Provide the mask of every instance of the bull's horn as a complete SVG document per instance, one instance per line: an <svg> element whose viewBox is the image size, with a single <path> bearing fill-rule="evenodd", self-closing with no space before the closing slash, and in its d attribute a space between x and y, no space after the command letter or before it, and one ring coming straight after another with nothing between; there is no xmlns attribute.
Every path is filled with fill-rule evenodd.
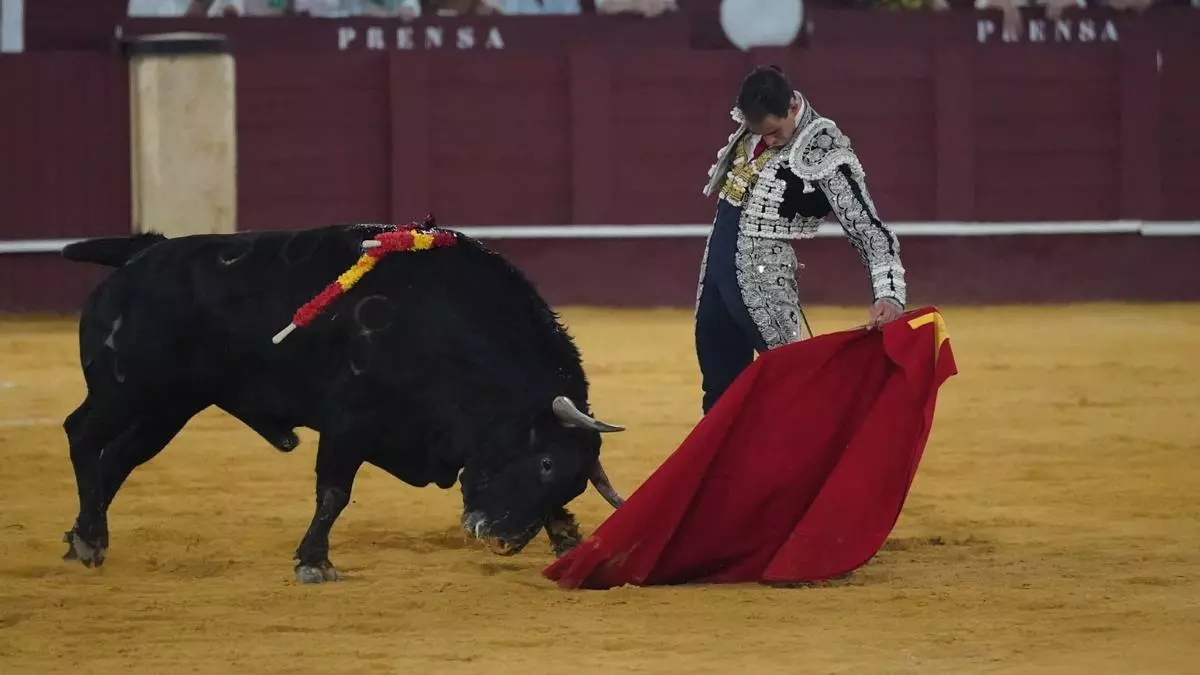
<svg viewBox="0 0 1200 675"><path fill-rule="evenodd" d="M568 397L558 396L553 400L552 409L561 422L568 426L572 426L590 429L601 433L625 431L624 427L612 425L595 419L580 411Z"/></svg>
<svg viewBox="0 0 1200 675"><path fill-rule="evenodd" d="M624 502L624 500L610 482L598 458L596 465L590 480L592 484L596 489L613 508L619 508Z"/></svg>

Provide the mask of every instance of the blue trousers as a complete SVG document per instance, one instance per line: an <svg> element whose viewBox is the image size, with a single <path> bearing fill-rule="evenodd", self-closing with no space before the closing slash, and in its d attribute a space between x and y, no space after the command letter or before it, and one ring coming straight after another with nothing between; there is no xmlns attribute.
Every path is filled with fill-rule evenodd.
<svg viewBox="0 0 1200 675"><path fill-rule="evenodd" d="M702 408L706 414L742 371L752 363L756 352L766 352L767 345L745 306L737 277L735 259L741 209L720 198L713 229L709 239L695 321L695 345L702 377Z"/></svg>

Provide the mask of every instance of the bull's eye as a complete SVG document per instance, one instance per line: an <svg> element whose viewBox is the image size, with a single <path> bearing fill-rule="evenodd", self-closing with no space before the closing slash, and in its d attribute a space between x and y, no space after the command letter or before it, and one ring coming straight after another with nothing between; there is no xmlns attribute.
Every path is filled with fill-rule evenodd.
<svg viewBox="0 0 1200 675"><path fill-rule="evenodd" d="M551 473L554 467L554 464L552 459L548 457L541 459L541 468L543 473L547 474Z"/></svg>

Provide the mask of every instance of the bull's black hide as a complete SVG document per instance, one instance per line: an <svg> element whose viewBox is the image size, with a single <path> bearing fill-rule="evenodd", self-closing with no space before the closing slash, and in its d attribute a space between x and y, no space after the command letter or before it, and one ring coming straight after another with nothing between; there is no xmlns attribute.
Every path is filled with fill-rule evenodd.
<svg viewBox="0 0 1200 675"><path fill-rule="evenodd" d="M337 578L328 558L328 531L348 501L356 471L366 461L415 486L462 487L465 529L503 553L519 552L541 528L560 533L571 520L563 507L594 481L615 506L619 501L599 469L600 432L618 430L588 417L588 382L573 340L528 280L502 257L459 233L454 247L390 254L321 316L277 345L270 339L298 309L357 260L362 242L389 227L343 225L303 231L190 236L172 239L151 235L83 241L64 248L65 258L116 267L88 297L80 318L80 356L88 391L85 401L65 422L81 505L77 520L67 535L68 557L102 565L108 544L106 509L130 471L159 453L195 414L214 404L243 422L280 450L289 451L298 443L294 428L307 426L321 434L316 459L316 514L296 553L297 575L306 582Z"/></svg>

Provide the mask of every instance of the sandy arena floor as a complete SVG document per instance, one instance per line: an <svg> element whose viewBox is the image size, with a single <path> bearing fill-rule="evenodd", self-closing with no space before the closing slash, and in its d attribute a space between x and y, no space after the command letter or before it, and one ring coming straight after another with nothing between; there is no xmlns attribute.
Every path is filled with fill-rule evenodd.
<svg viewBox="0 0 1200 675"><path fill-rule="evenodd" d="M162 455L133 474L110 511L112 547L101 571L62 562L60 537L76 513L75 490L61 420L82 398L73 321L0 319L0 673L489 673L992 673L1200 673L1200 306L1085 306L1065 308L943 309L961 373L943 388L935 428L907 505L885 551L845 583L790 591L751 586L563 592L538 575L551 556L543 536L518 558L498 558L465 541L458 531L458 492L410 488L369 467L360 473L353 502L334 529L332 558L347 578L338 584L304 587L293 582L290 558L311 517L314 434L292 455L282 454L220 413L204 413ZM584 353L599 415L630 428L605 444L606 467L627 494L671 452L698 418L698 377L691 345L690 313L572 310L564 314ZM813 312L814 330L826 332L860 323L866 311L826 309ZM609 511L591 491L574 505L587 532Z"/></svg>

